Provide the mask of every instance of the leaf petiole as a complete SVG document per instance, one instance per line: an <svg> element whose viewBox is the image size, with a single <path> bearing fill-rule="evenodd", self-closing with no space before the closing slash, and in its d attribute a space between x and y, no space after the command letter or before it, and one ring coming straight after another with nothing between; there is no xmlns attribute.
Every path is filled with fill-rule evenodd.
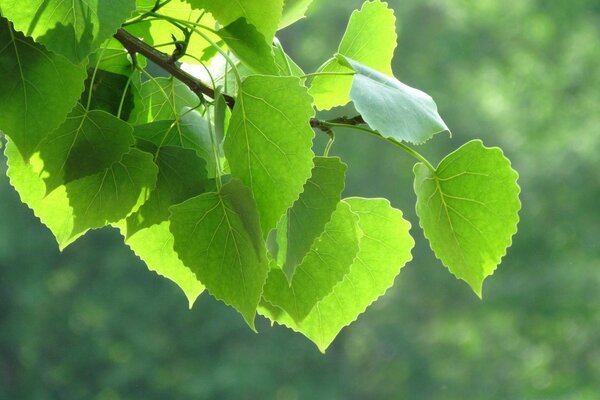
<svg viewBox="0 0 600 400"><path fill-rule="evenodd" d="M330 128L348 128L357 130L365 132L377 137L390 143L401 149L415 158L419 161L423 163L431 172L435 174L436 170L428 160L423 156L415 150L400 142L387 138L383 137L380 133L369 128L364 127L356 125L329 122L327 121L319 121L322 126Z"/></svg>

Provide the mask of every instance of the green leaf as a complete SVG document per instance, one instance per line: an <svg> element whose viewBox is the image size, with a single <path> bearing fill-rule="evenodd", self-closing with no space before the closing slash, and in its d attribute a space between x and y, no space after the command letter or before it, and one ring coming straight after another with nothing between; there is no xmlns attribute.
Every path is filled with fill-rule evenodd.
<svg viewBox="0 0 600 400"><path fill-rule="evenodd" d="M406 85L396 79L385 75L348 58L344 58L353 68L357 73L354 77L350 96L357 110L368 124L383 136L398 141L405 141L417 144L422 144L436 134L450 130L439 114L435 103L430 96L419 90Z"/></svg>
<svg viewBox="0 0 600 400"><path fill-rule="evenodd" d="M206 173L206 163L192 150L171 146L165 146L158 148L152 144L146 144L141 148L153 154L159 171L156 186L147 200L138 211L127 217L127 227L126 238L140 230L168 220L169 216L169 207L206 192L208 184Z"/></svg>
<svg viewBox="0 0 600 400"><path fill-rule="evenodd" d="M33 210L35 214L52 232L56 238L61 249L67 246L89 229L97 228L120 221L139 208L147 198L156 181L157 169L152 160L152 156L139 150L133 149L103 172L79 179L59 187L47 195L43 179L34 171L40 168L36 165L42 162L34 155L28 165L10 141L5 150L8 160L9 168L7 172L11 183L25 203Z"/></svg>
<svg viewBox="0 0 600 400"><path fill-rule="evenodd" d="M283 4L284 0L263 0L259 1L253 0L238 0L234 1L212 0L186 0L195 8L204 9L212 14L221 25L227 25L240 18L245 18L251 24L265 37L265 41L270 44L278 27L282 14Z"/></svg>
<svg viewBox="0 0 600 400"><path fill-rule="evenodd" d="M517 232L518 215L521 205L519 198L520 189L517 183L518 174L512 169L509 161L499 148L486 148L479 139L466 144L443 159L434 172L421 163L415 165L415 191L417 195L417 214L420 219L420 224L435 254L455 276L467 282L479 297L481 297L483 280L493 273L512 241L512 236Z"/></svg>
<svg viewBox="0 0 600 400"><path fill-rule="evenodd" d="M4 16L13 22L16 30L22 31L25 35L30 36L50 50L63 55L76 63L83 61L87 56L98 48L106 39L110 38L132 13L136 9L135 0L74 0L70 1L58 0L0 0L0 7Z"/></svg>
<svg viewBox="0 0 600 400"><path fill-rule="evenodd" d="M285 224L279 224L282 229L277 229L277 241L279 250L278 260L287 278L291 282L296 268L310 250L315 240L320 236L341 198L341 194L344 188L345 174L347 167L339 158L315 157L311 178L306 183L300 197L286 213L285 218Z"/></svg>
<svg viewBox="0 0 600 400"><path fill-rule="evenodd" d="M172 281L179 286L186 296L191 308L198 297L204 290L204 286L198 281L194 273L182 263L177 254L173 248L173 235L169 229L170 224L168 220L161 223L139 230L131 235L120 225L121 231L124 236L130 236L124 241L140 259L147 265L148 269Z"/></svg>
<svg viewBox="0 0 600 400"><path fill-rule="evenodd" d="M174 238L174 248L185 265L192 270L213 296L238 310L253 330L256 310L269 269L264 242L260 231L259 218L250 192L240 181L232 180L221 188L220 192L203 194L171 208L170 228Z"/></svg>
<svg viewBox="0 0 600 400"><path fill-rule="evenodd" d="M147 141L158 147L165 146L174 146L194 150L198 156L202 158L206 163L207 175L212 178L216 176L216 162L210 137L210 132L208 122L195 111L186 112L184 107L183 116L179 117L177 121L162 120L147 124L134 126L134 134L137 139Z"/></svg>
<svg viewBox="0 0 600 400"><path fill-rule="evenodd" d="M74 214L74 233L82 232L88 229L99 228L120 221L139 208L147 199L150 193L155 188L158 172L157 167L154 163L151 155L136 149L131 149L120 161L116 162L103 172L74 181L66 185L67 195Z"/></svg>
<svg viewBox="0 0 600 400"><path fill-rule="evenodd" d="M160 77L144 82L141 87L140 92L140 97L136 99L135 106L130 117L130 122L136 124L140 124L162 120L174 120L178 123L184 112L191 108L197 107L200 103L198 97L183 83L171 77L167 78Z"/></svg>
<svg viewBox="0 0 600 400"><path fill-rule="evenodd" d="M149 36L143 33L139 36L145 39L143 40L157 45L161 45L160 50L168 54L172 54L176 49L173 43L173 37L181 41L185 40L182 30L168 20L157 18L150 21ZM195 9L188 3L182 0L173 0L163 5L157 13L172 18L199 23L210 28L214 28L216 23L215 19L211 15L206 13L201 10ZM208 41L200 35L195 33L190 37L186 52L192 56L185 55L179 59L179 61L192 64L199 64L198 59L204 57L206 53L211 51L212 47ZM213 41L216 42L220 40L218 35L217 35L205 29L201 31ZM151 6L154 7L155 1Z"/></svg>
<svg viewBox="0 0 600 400"><path fill-rule="evenodd" d="M285 0L284 4L283 15L279 25L279 29L284 28L304 18L307 11L309 7L313 0Z"/></svg>
<svg viewBox="0 0 600 400"><path fill-rule="evenodd" d="M340 202L323 232L299 266L291 284L282 270L278 269L271 269L264 290L263 296L265 300L287 312L296 322L301 322L311 311L317 303L331 292L336 284L341 281L348 272L359 250L359 240L361 233L358 228L358 216L351 211L350 206L346 203Z"/></svg>
<svg viewBox="0 0 600 400"><path fill-rule="evenodd" d="M87 104L88 98L91 100L89 109L105 111L124 120L128 120L134 105L134 88L140 86L140 76L139 72L133 72L129 71L129 74L116 73L99 69L95 73L90 68L88 78L85 83L85 89L79 101L83 104ZM90 98L90 88L92 93Z"/></svg>
<svg viewBox="0 0 600 400"><path fill-rule="evenodd" d="M21 34L13 31L5 19L0 18L0 89L0 127L12 140L26 159L30 157L43 137L62 123L79 98L84 86L86 71L83 67L74 65L61 56L49 52Z"/></svg>
<svg viewBox="0 0 600 400"><path fill-rule="evenodd" d="M301 78L302 83L304 83L306 79L302 77L304 77L305 73L289 56L284 50L282 46L280 44L273 46L274 60L278 71L278 75L283 76L295 76Z"/></svg>
<svg viewBox="0 0 600 400"><path fill-rule="evenodd" d="M385 293L393 284L402 267L412 258L411 252L415 242L409 234L410 224L402 218L401 211L392 208L387 200L354 198L345 200L350 206L352 211L359 216L359 227L363 234L360 241L360 248L355 260L345 278L334 287L333 291L319 302L302 322L298 324L284 311L266 302L262 302L259 312L274 321L301 333L313 341L323 353L341 330L354 321L364 312L369 305Z"/></svg>
<svg viewBox="0 0 600 400"><path fill-rule="evenodd" d="M239 60L251 68L255 73L270 75L278 75L278 69L275 63L272 50L272 46L265 42L264 37L255 27L247 22L244 18L240 18L218 31L219 35Z"/></svg>
<svg viewBox="0 0 600 400"><path fill-rule="evenodd" d="M313 164L312 140L314 135L308 120L314 116L310 95L297 77L256 76L247 77L243 83L233 111L224 145L224 150L231 169L232 175L242 180L251 190L259 211L261 227L265 237L299 196L306 181L310 177Z"/></svg>
<svg viewBox="0 0 600 400"><path fill-rule="evenodd" d="M18 193L22 202L27 204L41 222L48 227L56 239L61 250L68 246L85 233L85 231L74 233L74 221L73 210L70 205L65 186L61 186L48 194L43 180L23 158L14 142L9 140L4 150L8 161L7 175L10 179L10 183Z"/></svg>
<svg viewBox="0 0 600 400"><path fill-rule="evenodd" d="M39 172L44 178L48 193L61 185L89 175L99 173L121 159L134 143L133 130L132 126L116 117L103 111L87 111L82 105L78 104L69 115L64 123L44 139L39 146L39 156L43 162L43 168Z"/></svg>
<svg viewBox="0 0 600 400"><path fill-rule="evenodd" d="M338 50L338 53L357 61L389 76L393 76L391 64L397 39L395 28L396 21L393 10L389 9L386 3L378 1L364 2L360 11L353 11L349 23ZM321 71L330 75L315 76L310 89L310 93L313 97L315 106L319 109L324 110L347 104L350 100L349 94L352 84L352 76L336 75L331 75L337 73L351 73L352 69L345 65L340 64L336 59L331 59Z"/></svg>

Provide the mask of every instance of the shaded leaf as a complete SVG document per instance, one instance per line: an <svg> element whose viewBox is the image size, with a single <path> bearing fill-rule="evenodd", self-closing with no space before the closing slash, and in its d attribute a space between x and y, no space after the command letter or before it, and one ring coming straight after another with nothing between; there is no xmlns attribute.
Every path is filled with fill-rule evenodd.
<svg viewBox="0 0 600 400"><path fill-rule="evenodd" d="M83 61L91 53L100 47L105 40L111 37L136 8L135 0L74 0L70 1L58 0L0 0L0 6L3 15L14 23L16 29L32 37L50 50L63 55L76 63Z"/></svg>
<svg viewBox="0 0 600 400"><path fill-rule="evenodd" d="M278 75L278 69L275 63L272 50L272 46L266 42L264 36L252 25L247 22L245 18L240 18L228 25L218 31L219 35L239 60L248 66L256 73L270 75Z"/></svg>
<svg viewBox="0 0 600 400"><path fill-rule="evenodd" d="M203 194L171 208L170 229L174 237L174 248L185 265L192 270L213 296L238 310L253 330L256 310L269 269L264 242L261 234L258 215L249 190L240 181L232 180L221 188L220 192Z"/></svg>
<svg viewBox="0 0 600 400"><path fill-rule="evenodd" d="M62 56L51 53L21 34L13 31L5 19L0 18L0 89L0 127L12 140L26 159L30 157L43 137L60 125L77 102L84 87L86 72L85 67L73 65Z"/></svg>
<svg viewBox="0 0 600 400"><path fill-rule="evenodd" d="M41 171L37 171L44 177L48 192L59 186L83 177L98 173L120 160L134 143L133 129L131 125L114 116L103 111L88 111L79 103L71 112L64 123L46 137L39 145L39 156L43 162L43 167Z"/></svg>
<svg viewBox="0 0 600 400"><path fill-rule="evenodd" d="M341 194L344 189L346 166L339 158L315 157L311 178L305 184L304 189L299 198L287 212L284 218L286 222L278 224L277 239L279 251L277 259L290 283L297 267L311 248L315 240L320 236L341 198Z"/></svg>

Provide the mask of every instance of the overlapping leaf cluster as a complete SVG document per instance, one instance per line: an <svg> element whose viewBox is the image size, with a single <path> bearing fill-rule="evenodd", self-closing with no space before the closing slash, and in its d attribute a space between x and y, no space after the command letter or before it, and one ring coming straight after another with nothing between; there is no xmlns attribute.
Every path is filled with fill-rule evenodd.
<svg viewBox="0 0 600 400"><path fill-rule="evenodd" d="M355 128L377 136L417 157L415 188L419 221L437 257L458 277L466 281L480 296L483 279L494 271L517 229L519 204L516 172L498 148L486 148L479 140L467 143L434 167L408 145L421 143L448 129L430 96L395 79L390 65L396 44L394 12L380 0L368 1L352 15L337 52L315 73L305 74L286 54L275 37L277 31L304 17L311 0L242 0L231 2L216 0L72 0L0 0L0 128L7 136L8 177L22 199L54 234L63 249L89 230L109 225L119 228L128 246L153 270L181 286L191 306L203 290L237 309L253 330L256 312L305 335L324 351L338 333L390 287L403 266L411 259L410 224L384 199L343 198L346 165L338 158L313 152L314 131L331 135L339 127ZM113 35L120 27L170 56L164 63L193 74L212 95L200 95L174 76L158 77L147 72L144 55L126 51L127 45ZM315 112L351 102L361 116L326 121L318 119Z"/></svg>

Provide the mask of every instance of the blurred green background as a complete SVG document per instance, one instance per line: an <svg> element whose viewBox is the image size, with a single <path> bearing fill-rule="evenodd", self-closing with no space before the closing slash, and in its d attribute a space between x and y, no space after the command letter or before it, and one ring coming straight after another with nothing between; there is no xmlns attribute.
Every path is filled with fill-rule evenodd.
<svg viewBox="0 0 600 400"><path fill-rule="evenodd" d="M0 183L0 399L461 399L600 400L600 83L600 1L594 0L392 0L400 35L393 69L401 81L431 93L454 134L452 139L440 136L421 149L434 162L470 139L480 137L488 145L500 145L520 173L523 207L519 232L498 271L484 284L484 300L480 302L463 282L455 280L432 255L415 219L411 169L413 161L393 147L353 131L340 131L333 152L350 164L346 195L385 196L410 219L417 242L413 261L403 270L392 289L352 326L344 330L324 356L302 336L259 320L259 335L252 333L234 311L204 295L190 312L179 288L151 273L130 253L115 230L94 231L60 254L51 235L20 202L3 175ZM307 19L280 33L280 40L305 70L312 71L335 50L351 11L362 4L357 0L316 0Z"/></svg>

